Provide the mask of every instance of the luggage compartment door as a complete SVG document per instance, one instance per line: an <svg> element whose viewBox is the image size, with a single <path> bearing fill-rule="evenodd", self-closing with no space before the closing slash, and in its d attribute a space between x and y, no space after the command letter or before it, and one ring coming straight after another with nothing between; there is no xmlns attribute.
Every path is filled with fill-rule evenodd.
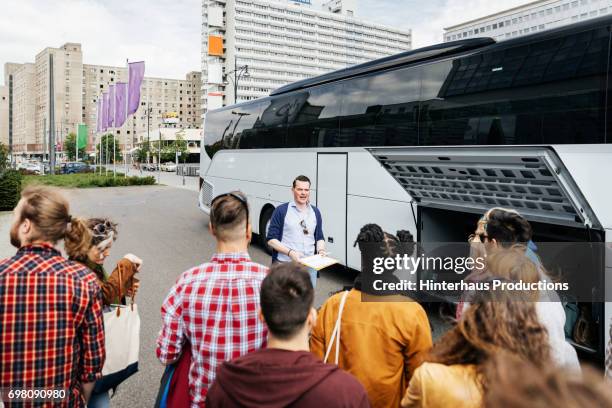
<svg viewBox="0 0 612 408"><path fill-rule="evenodd" d="M347 209L347 162L348 158L346 153L319 153L317 157L317 184L316 205L321 212L323 223L323 230L327 251L331 253L331 257L339 260L342 264L346 264L346 231Z"/></svg>

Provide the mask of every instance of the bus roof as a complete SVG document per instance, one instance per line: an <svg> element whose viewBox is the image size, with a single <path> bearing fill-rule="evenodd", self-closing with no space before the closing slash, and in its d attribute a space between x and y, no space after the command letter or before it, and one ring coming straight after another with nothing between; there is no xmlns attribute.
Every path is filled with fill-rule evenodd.
<svg viewBox="0 0 612 408"><path fill-rule="evenodd" d="M533 41L534 38L554 37L561 32L578 32L592 27L612 24L612 16L604 16L576 23L506 40L502 42L497 42L492 38L484 37L448 42L421 48L386 57L314 77L294 82L278 88L270 93L270 97L281 94L318 85L396 66L416 63L448 55L458 54L475 49L508 46L518 43Z"/></svg>
<svg viewBox="0 0 612 408"><path fill-rule="evenodd" d="M399 65L421 61L449 54L453 54L493 44L496 41L488 37L483 37L442 43L417 49L374 60L314 77L294 82L278 88L270 93L270 96L277 95L341 79L350 77L368 72L380 70Z"/></svg>

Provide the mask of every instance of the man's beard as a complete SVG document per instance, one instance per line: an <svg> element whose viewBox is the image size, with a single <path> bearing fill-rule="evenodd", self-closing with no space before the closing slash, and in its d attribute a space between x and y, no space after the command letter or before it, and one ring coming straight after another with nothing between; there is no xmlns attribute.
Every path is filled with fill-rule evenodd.
<svg viewBox="0 0 612 408"><path fill-rule="evenodd" d="M10 241L12 245L18 249L21 248L21 242L18 236L18 230L17 232L18 227L19 226L15 225L11 228L10 233Z"/></svg>

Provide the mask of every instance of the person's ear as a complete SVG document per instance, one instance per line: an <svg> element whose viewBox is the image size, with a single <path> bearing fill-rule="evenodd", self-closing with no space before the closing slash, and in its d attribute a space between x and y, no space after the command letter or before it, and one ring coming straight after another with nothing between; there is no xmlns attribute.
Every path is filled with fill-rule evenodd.
<svg viewBox="0 0 612 408"><path fill-rule="evenodd" d="M211 235L216 236L215 233L214 229L211 222L209 222L208 225L208 229Z"/></svg>
<svg viewBox="0 0 612 408"><path fill-rule="evenodd" d="M250 244L252 237L252 227L250 223L247 224L246 232L246 236L247 242L249 242Z"/></svg>
<svg viewBox="0 0 612 408"><path fill-rule="evenodd" d="M261 307L259 310L258 317L260 321L264 324L266 324L264 316Z"/></svg>
<svg viewBox="0 0 612 408"><path fill-rule="evenodd" d="M25 218L22 222L20 226L21 232L25 235L29 234L32 230L32 222L27 218Z"/></svg>

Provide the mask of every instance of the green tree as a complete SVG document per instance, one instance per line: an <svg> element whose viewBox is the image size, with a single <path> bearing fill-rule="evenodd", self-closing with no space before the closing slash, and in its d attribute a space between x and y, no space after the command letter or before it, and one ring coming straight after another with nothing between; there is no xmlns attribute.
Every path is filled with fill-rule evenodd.
<svg viewBox="0 0 612 408"><path fill-rule="evenodd" d="M8 160L8 149L1 141L0 143L0 170L3 170L7 168L9 163Z"/></svg>
<svg viewBox="0 0 612 408"><path fill-rule="evenodd" d="M142 163L146 163L147 157L147 152L148 150L146 144L134 151L133 156L137 162Z"/></svg>
<svg viewBox="0 0 612 408"><path fill-rule="evenodd" d="M69 161L73 161L76 160L76 134L72 131L65 139L64 149L66 152ZM79 149L79 153L78 155L81 162L85 157L85 147Z"/></svg>
<svg viewBox="0 0 612 408"><path fill-rule="evenodd" d="M189 152L188 148L188 144L186 140L185 141L183 137L184 135L184 130L181 130L181 131L177 133L177 138L175 142L174 141L175 147L175 151L180 153L179 160L185 163L188 157Z"/></svg>
<svg viewBox="0 0 612 408"><path fill-rule="evenodd" d="M119 141L115 139L113 135L109 133L102 136L101 142L97 144L96 149L98 157L99 157L101 151L102 158L101 163L105 165L108 155L108 162L114 164L115 160L120 161L122 157ZM113 142L116 140L115 151L115 155L113 157Z"/></svg>

